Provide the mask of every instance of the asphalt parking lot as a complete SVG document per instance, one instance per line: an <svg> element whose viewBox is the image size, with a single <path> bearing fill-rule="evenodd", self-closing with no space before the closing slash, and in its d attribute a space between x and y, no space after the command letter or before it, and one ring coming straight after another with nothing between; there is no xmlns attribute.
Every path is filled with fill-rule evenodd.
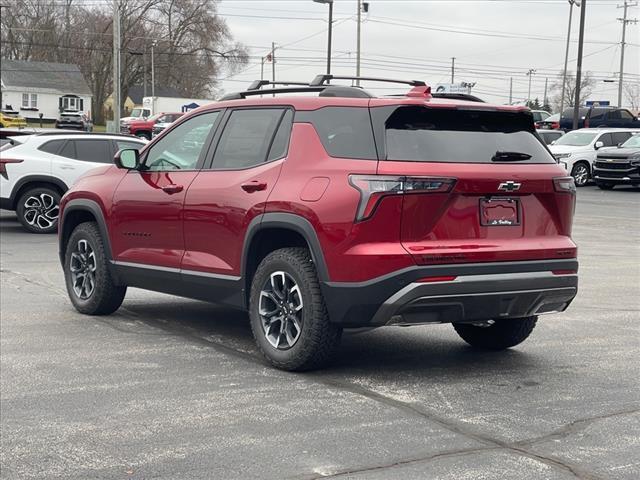
<svg viewBox="0 0 640 480"><path fill-rule="evenodd" d="M640 191L621 188L608 192L589 187L579 190L574 237L580 248L580 294L567 313L542 318L527 343L504 353L481 353L466 346L449 325L382 329L345 336L336 363L328 370L300 375L270 369L256 352L246 315L203 303L131 289L121 310L109 317L86 317L75 312L68 301L57 256L56 237L23 233L13 214L4 211L0 217L1 273L0 321L1 474L2 479L224 479L239 478L308 479L326 477L369 479L639 479L640 467Z"/></svg>

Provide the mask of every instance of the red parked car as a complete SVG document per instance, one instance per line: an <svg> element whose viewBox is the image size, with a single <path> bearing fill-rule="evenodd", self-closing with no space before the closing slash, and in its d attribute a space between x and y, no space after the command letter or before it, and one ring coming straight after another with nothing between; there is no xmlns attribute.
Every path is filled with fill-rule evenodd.
<svg viewBox="0 0 640 480"><path fill-rule="evenodd" d="M136 120L121 124L121 133L133 135L145 138L149 140L152 138L155 124L163 124L172 123L181 117L185 113L181 113L159 113L152 116L145 120Z"/></svg>
<svg viewBox="0 0 640 480"><path fill-rule="evenodd" d="M346 78L321 75L308 85L259 90L267 81L189 113L140 151L122 150L115 157L116 166L101 168L82 178L61 200L59 233L60 255L70 299L78 311L95 316L118 310L130 286L196 298L248 310L256 342L271 364L288 371L316 368L327 362L338 345L343 328L448 323L472 346L501 350L518 344L529 336L540 314L564 311L577 293L577 249L571 238L576 186L535 134L532 115L528 109L431 96L429 87L418 81L404 82L414 87L403 96L377 97L359 88L327 83ZM319 93L315 96L286 95L300 92Z"/></svg>

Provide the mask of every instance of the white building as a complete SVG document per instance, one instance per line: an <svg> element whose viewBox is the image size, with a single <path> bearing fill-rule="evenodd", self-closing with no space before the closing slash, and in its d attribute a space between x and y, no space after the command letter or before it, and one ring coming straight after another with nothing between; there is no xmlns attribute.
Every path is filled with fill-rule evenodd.
<svg viewBox="0 0 640 480"><path fill-rule="evenodd" d="M24 61L1 59L0 64L0 89L1 97L0 102L2 109L9 108L20 112L23 117L33 119L40 119L52 121L58 118L62 110L76 110L84 112L91 118L91 107L92 93L77 65L57 63Z"/></svg>

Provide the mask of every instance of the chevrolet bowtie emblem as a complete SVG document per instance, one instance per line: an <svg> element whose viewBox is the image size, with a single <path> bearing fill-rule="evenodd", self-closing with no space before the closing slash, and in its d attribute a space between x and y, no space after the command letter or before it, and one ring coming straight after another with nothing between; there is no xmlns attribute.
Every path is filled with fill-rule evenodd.
<svg viewBox="0 0 640 480"><path fill-rule="evenodd" d="M510 192L516 191L520 189L522 183L518 183L513 181L508 181L499 184L498 190Z"/></svg>

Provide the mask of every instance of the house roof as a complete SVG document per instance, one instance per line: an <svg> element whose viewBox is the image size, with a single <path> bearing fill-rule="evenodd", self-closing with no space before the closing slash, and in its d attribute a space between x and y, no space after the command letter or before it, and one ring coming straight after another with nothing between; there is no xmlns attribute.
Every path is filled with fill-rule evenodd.
<svg viewBox="0 0 640 480"><path fill-rule="evenodd" d="M140 85L135 85L128 88L128 96L134 104L139 105L143 104L144 91L144 87ZM182 97L179 91L171 87L167 87L155 86L154 92L157 97ZM151 88L149 84L147 87L147 96L151 96Z"/></svg>
<svg viewBox="0 0 640 480"><path fill-rule="evenodd" d="M45 92L54 92L62 94L71 94L87 96L92 96L92 92L77 65L48 62L41 62L0 59L0 75L4 87L8 89L12 87L33 89Z"/></svg>

